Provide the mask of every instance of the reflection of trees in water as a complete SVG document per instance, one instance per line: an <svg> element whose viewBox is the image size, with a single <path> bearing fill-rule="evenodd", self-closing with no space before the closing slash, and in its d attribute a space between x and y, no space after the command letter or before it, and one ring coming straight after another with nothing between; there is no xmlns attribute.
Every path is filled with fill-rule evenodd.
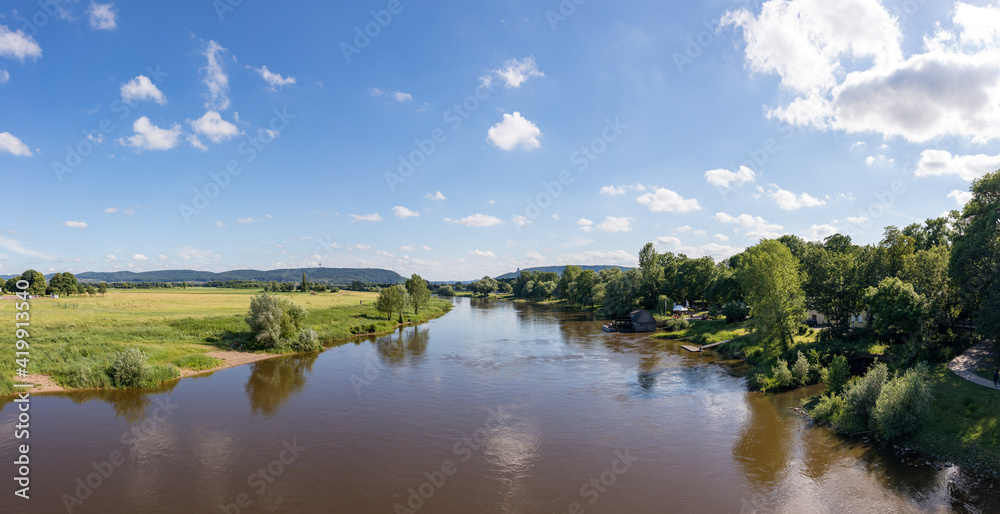
<svg viewBox="0 0 1000 514"><path fill-rule="evenodd" d="M738 466L754 489L761 491L770 489L778 483L786 471L790 455L791 430L790 424L783 421L774 404L766 396L750 395L747 402L749 414L742 426L733 447L733 456Z"/></svg>
<svg viewBox="0 0 1000 514"><path fill-rule="evenodd" d="M655 388L657 375L664 370L654 372L660 363L660 358L656 353L645 357L638 363L638 385L647 391Z"/></svg>
<svg viewBox="0 0 1000 514"><path fill-rule="evenodd" d="M268 415L274 413L292 394L301 390L306 382L306 373L310 373L319 353L310 353L286 357L269 359L256 362L245 387L253 411Z"/></svg>
<svg viewBox="0 0 1000 514"><path fill-rule="evenodd" d="M383 364L392 365L408 362L408 357L419 357L425 353L429 342L429 328L416 326L407 328L402 327L395 333L379 338L376 344L377 353Z"/></svg>
<svg viewBox="0 0 1000 514"><path fill-rule="evenodd" d="M152 402L151 397L155 395L170 392L176 387L178 380L173 380L156 388L146 389L117 389L76 391L65 393L65 396L70 398L74 403L83 404L95 400L105 401L115 410L116 416L123 418L131 424L145 420Z"/></svg>

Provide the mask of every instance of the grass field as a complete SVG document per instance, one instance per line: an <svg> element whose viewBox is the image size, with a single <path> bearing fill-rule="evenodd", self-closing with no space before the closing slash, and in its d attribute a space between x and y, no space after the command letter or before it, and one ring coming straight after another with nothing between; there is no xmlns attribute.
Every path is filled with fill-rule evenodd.
<svg viewBox="0 0 1000 514"><path fill-rule="evenodd" d="M251 299L258 291L241 289L193 288L184 289L112 290L104 297L73 296L67 299L38 299L30 301L30 373L51 375L58 385L72 387L82 371L105 370L118 350L131 346L141 349L158 370L157 377L176 376L176 367L198 370L215 367L212 359L201 354L250 340L249 328L244 321ZM327 343L357 334L389 332L396 324L396 319L389 321L374 308L376 292L310 293L271 293L286 298L308 311L304 326L316 330L322 341ZM12 392L14 365L14 300L0 301L0 319L9 320L10 334L0 350L0 396ZM404 317L405 322L423 321L445 314L452 306L448 300L433 298L430 305L418 316L411 314Z"/></svg>

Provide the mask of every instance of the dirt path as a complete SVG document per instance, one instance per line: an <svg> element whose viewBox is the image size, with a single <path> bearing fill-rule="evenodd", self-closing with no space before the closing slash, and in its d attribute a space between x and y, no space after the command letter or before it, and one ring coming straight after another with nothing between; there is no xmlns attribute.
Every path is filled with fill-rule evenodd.
<svg viewBox="0 0 1000 514"><path fill-rule="evenodd" d="M997 389L993 382L980 376L975 373L979 363L983 359L989 357L992 352L991 342L987 341L983 341L973 346L961 355L953 359L948 365L950 370L960 377L979 385L993 389Z"/></svg>

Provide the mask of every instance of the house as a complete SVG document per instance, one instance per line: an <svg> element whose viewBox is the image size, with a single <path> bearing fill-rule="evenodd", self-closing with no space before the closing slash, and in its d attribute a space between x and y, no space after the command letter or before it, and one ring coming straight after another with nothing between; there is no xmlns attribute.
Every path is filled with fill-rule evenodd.
<svg viewBox="0 0 1000 514"><path fill-rule="evenodd" d="M631 319L633 328L635 332L652 332L656 330L656 320L648 311L641 309L630 311L629 316Z"/></svg>
<svg viewBox="0 0 1000 514"><path fill-rule="evenodd" d="M811 308L807 313L806 324L812 327L830 325L831 323L827 316ZM848 324L849 328L861 328L866 326L867 311L862 313L851 315Z"/></svg>

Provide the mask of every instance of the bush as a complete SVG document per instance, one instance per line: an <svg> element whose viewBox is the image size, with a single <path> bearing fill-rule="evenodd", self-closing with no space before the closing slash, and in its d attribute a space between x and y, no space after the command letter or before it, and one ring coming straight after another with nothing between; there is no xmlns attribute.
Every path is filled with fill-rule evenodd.
<svg viewBox="0 0 1000 514"><path fill-rule="evenodd" d="M149 375L147 367L147 357L138 349L134 348L130 348L125 350L117 352L108 373L110 375L112 386L117 387L130 388L141 387L146 381Z"/></svg>
<svg viewBox="0 0 1000 514"><path fill-rule="evenodd" d="M300 333L298 339L291 343L289 347L298 352L312 352L320 350L322 347L317 334L313 329L309 328Z"/></svg>
<svg viewBox="0 0 1000 514"><path fill-rule="evenodd" d="M802 386L807 385L809 382L811 366L805 355L800 350L797 355L797 359L791 370L794 377Z"/></svg>
<svg viewBox="0 0 1000 514"><path fill-rule="evenodd" d="M104 370L90 366L83 365L71 370L66 377L65 382L66 386L77 389L98 388L105 388L110 387L111 383L109 375Z"/></svg>
<svg viewBox="0 0 1000 514"><path fill-rule="evenodd" d="M864 376L850 383L845 390L844 397L845 404L842 430L848 432L858 432L871 428L871 416L882 389L888 378L888 369L884 363L875 363Z"/></svg>
<svg viewBox="0 0 1000 514"><path fill-rule="evenodd" d="M831 423L838 419L844 409L845 403L844 398L836 394L829 393L823 395L811 411L811 415L818 419L826 421Z"/></svg>
<svg viewBox="0 0 1000 514"><path fill-rule="evenodd" d="M929 413L933 399L933 392L927 380L927 365L922 363L910 369L901 377L894 377L883 386L872 411L871 424L879 436L886 439L894 439L912 432L917 429Z"/></svg>
<svg viewBox="0 0 1000 514"><path fill-rule="evenodd" d="M825 379L826 383L826 389L828 393L839 394L843 389L849 378L849 370L847 360L843 355L837 355L832 360L828 369L827 375Z"/></svg>
<svg viewBox="0 0 1000 514"><path fill-rule="evenodd" d="M663 329L667 332L674 332L686 330L690 327L690 323L687 319L681 318L669 318L663 322Z"/></svg>
<svg viewBox="0 0 1000 514"><path fill-rule="evenodd" d="M455 292L454 288L450 285L443 285L438 288L437 292L440 297L449 297L454 296Z"/></svg>
<svg viewBox="0 0 1000 514"><path fill-rule="evenodd" d="M254 349L262 349L266 350L275 349L294 337L299 331L306 313L304 309L286 299L269 296L265 293L254 297L251 301L250 309L245 319L250 328L253 338L250 347Z"/></svg>
<svg viewBox="0 0 1000 514"><path fill-rule="evenodd" d="M792 372L789 369L786 361L780 358L772 370L773 377L781 388L786 388L791 385L793 378Z"/></svg>

